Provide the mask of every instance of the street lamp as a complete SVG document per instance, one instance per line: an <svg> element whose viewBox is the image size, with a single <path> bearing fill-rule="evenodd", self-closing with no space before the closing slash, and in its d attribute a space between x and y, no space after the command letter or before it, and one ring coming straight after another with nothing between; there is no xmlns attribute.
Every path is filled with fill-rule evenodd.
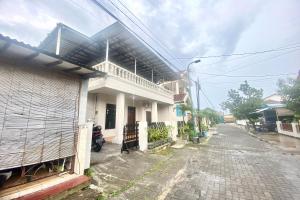
<svg viewBox="0 0 300 200"><path fill-rule="evenodd" d="M187 78L188 86L188 90L191 101L192 106L193 108L193 103L191 93L190 87L191 89L191 87L189 75L190 67L192 64L202 62L200 61L202 60L198 59L196 60L195 60L191 62L188 64L186 69L187 73Z"/></svg>
<svg viewBox="0 0 300 200"><path fill-rule="evenodd" d="M190 97L192 109L193 109L193 104L191 92L191 87L189 75L190 67L192 64L202 62L200 61L202 60L199 59L195 60L191 62L188 64L186 69L187 73L188 90L188 92ZM192 122L194 126L194 116L192 111L191 115L192 113Z"/></svg>

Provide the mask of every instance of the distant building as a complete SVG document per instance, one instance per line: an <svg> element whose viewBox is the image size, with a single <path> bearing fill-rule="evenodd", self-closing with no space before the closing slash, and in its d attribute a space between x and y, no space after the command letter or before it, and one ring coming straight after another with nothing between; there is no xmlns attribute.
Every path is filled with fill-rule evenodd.
<svg viewBox="0 0 300 200"><path fill-rule="evenodd" d="M235 117L231 114L226 114L228 115L224 115L224 123L234 123L236 121Z"/></svg>

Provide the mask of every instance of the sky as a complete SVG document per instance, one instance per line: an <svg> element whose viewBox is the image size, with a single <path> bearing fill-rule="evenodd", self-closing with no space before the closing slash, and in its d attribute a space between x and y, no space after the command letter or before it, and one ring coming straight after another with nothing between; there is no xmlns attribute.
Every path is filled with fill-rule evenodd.
<svg viewBox="0 0 300 200"><path fill-rule="evenodd" d="M135 32L147 41L179 69L185 69L188 64L194 60L200 58L202 62L191 65L191 76L193 80L200 79L202 91L200 97L201 108L210 107L220 110L220 104L227 99L227 93L230 88L237 89L242 82L247 80L251 86L263 89L265 97L276 92L278 78L295 77L300 69L300 1L295 0L186 0L103 0L101 2ZM37 46L57 24L61 22L85 34L90 36L114 22L113 18L90 0L63 0L59 1L51 0L46 1L34 0L0 0L0 33L32 45ZM271 49L281 49L281 50L262 54L221 57L210 57L213 56L262 51ZM135 24L117 9L115 5L133 19L135 17L122 5L125 5L137 18ZM193 97L195 97L195 88L192 87ZM279 76L266 76L268 75L281 75ZM137 23L143 30L136 26Z"/></svg>

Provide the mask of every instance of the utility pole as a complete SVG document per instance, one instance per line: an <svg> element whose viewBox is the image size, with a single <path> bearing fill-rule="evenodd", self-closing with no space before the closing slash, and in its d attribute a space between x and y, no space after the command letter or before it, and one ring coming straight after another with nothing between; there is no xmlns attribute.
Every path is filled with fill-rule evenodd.
<svg viewBox="0 0 300 200"><path fill-rule="evenodd" d="M201 134L202 132L201 123L200 108L200 91L201 87L200 84L199 77L197 77L196 88L197 103L197 107L198 115L197 114L198 127Z"/></svg>

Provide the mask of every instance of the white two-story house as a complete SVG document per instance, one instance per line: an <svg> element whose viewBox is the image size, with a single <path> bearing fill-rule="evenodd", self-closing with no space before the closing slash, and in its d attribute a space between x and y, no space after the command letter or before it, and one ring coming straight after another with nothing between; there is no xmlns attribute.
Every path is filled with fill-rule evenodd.
<svg viewBox="0 0 300 200"><path fill-rule="evenodd" d="M171 64L154 49L141 40L137 35L125 27L120 22L116 22L90 37L88 37L62 24L58 24L57 26L40 45L39 47L48 51L56 52L59 45L59 55L70 62L88 66L107 74L106 77L90 79L89 84L89 89L87 113L87 120L94 121L95 124L102 126L102 131L106 140L116 143L121 143L123 138L123 127L127 124L134 124L137 122L176 122L176 108L174 108L174 95L179 92L178 83L175 81L180 79L180 74L174 71ZM164 84L165 82L174 83L174 87L170 88Z"/></svg>

